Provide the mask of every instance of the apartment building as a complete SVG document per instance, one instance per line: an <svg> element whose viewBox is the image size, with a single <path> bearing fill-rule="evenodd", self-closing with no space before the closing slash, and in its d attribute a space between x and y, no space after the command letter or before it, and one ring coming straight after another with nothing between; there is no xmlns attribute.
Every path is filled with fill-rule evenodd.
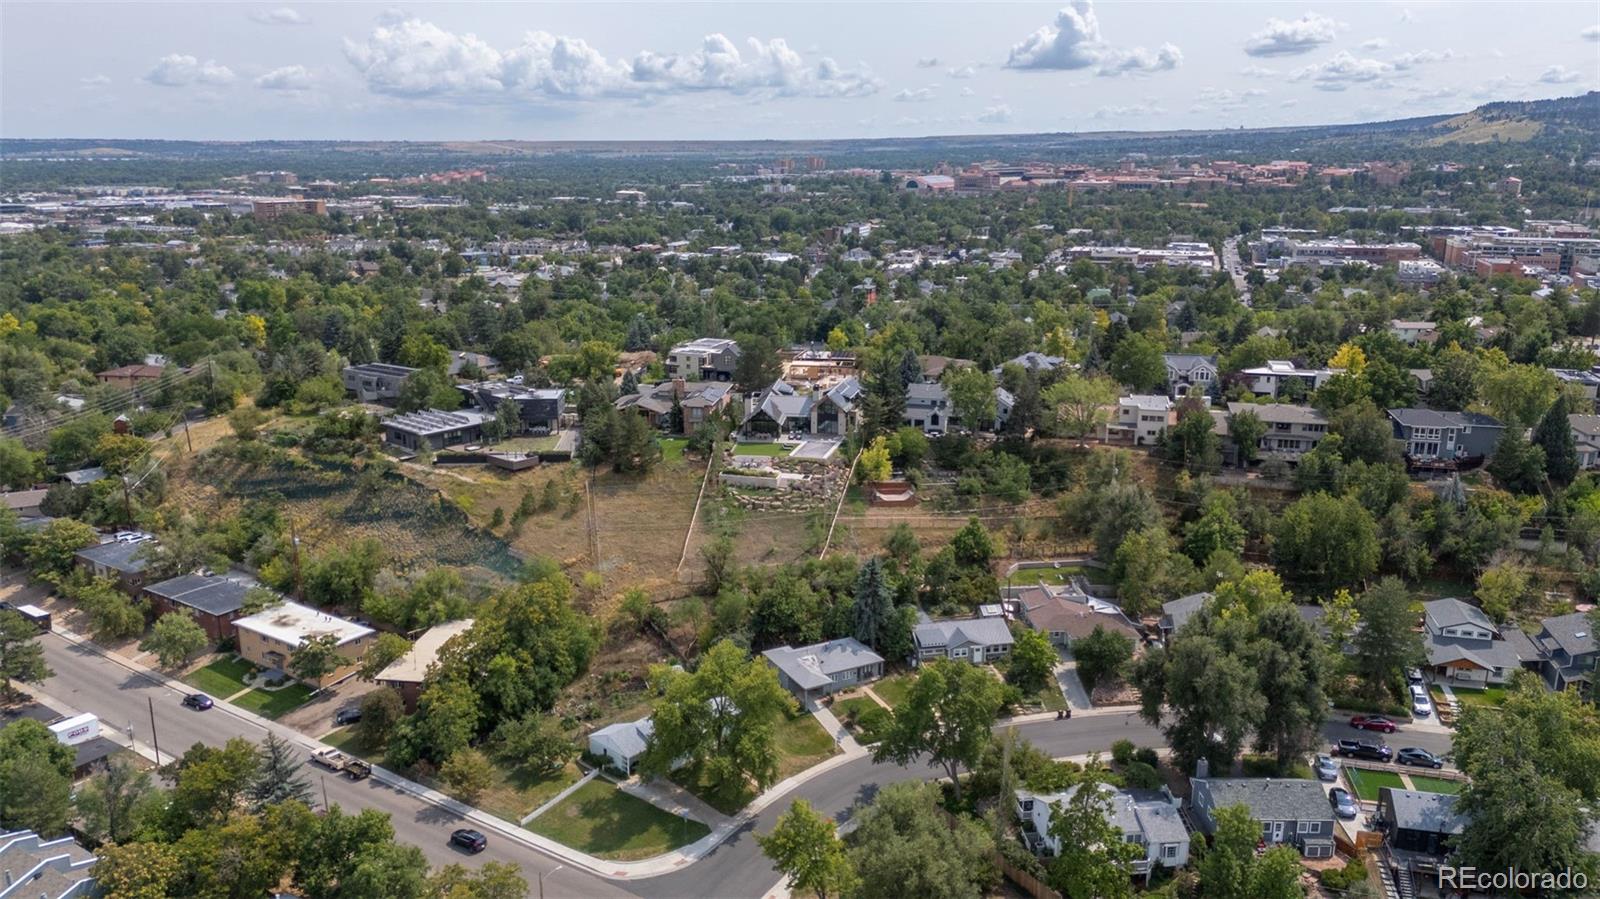
<svg viewBox="0 0 1600 899"><path fill-rule="evenodd" d="M287 601L257 614L235 620L234 625L238 640L238 652L241 657L263 668L288 672L295 651L310 640L330 634L336 641L336 651L343 661L339 666L308 683L320 688L339 682L355 673L368 649L376 642L377 634L375 630L298 603Z"/></svg>
<svg viewBox="0 0 1600 899"><path fill-rule="evenodd" d="M699 338L689 343L672 347L665 361L668 377L694 381L706 380L729 381L733 380L739 354L739 347L734 340L723 338Z"/></svg>

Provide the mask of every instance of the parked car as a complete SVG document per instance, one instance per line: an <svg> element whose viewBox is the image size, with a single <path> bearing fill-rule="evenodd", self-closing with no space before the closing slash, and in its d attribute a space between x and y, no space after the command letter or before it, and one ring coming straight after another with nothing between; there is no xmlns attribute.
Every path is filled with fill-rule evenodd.
<svg viewBox="0 0 1600 899"><path fill-rule="evenodd" d="M1328 797L1335 814L1339 817L1347 820L1356 818L1359 814L1359 807L1349 792L1343 788L1335 787L1329 791Z"/></svg>
<svg viewBox="0 0 1600 899"><path fill-rule="evenodd" d="M1437 769L1442 768L1443 760L1429 751L1415 747L1406 747L1399 750L1395 758L1395 763Z"/></svg>
<svg viewBox="0 0 1600 899"><path fill-rule="evenodd" d="M1330 782L1337 780L1339 767L1337 762L1329 755L1320 754L1315 757L1314 770L1319 780Z"/></svg>
<svg viewBox="0 0 1600 899"><path fill-rule="evenodd" d="M1381 716L1355 715L1349 721L1349 725L1353 728L1360 730L1366 730L1385 733L1394 733L1397 729L1397 725L1389 719Z"/></svg>
<svg viewBox="0 0 1600 899"><path fill-rule="evenodd" d="M199 711L207 710L212 708L214 704L213 700L209 696L199 693L187 694L182 701L183 706Z"/></svg>
<svg viewBox="0 0 1600 899"><path fill-rule="evenodd" d="M1420 668L1413 667L1406 670L1406 677L1409 684L1418 685L1424 683L1424 677Z"/></svg>
<svg viewBox="0 0 1600 899"><path fill-rule="evenodd" d="M450 838L451 844L474 854L482 851L486 848L487 842L485 835L476 830L463 828L453 831Z"/></svg>
<svg viewBox="0 0 1600 899"><path fill-rule="evenodd" d="M1339 756L1385 762L1391 761L1393 755L1393 750L1382 743L1368 740L1350 740L1346 739L1338 741L1335 751Z"/></svg>
<svg viewBox="0 0 1600 899"><path fill-rule="evenodd" d="M1410 688L1412 705L1412 713L1414 717L1428 717L1432 714L1433 706L1426 689L1422 686L1413 684Z"/></svg>
<svg viewBox="0 0 1600 899"><path fill-rule="evenodd" d="M357 723L361 720L362 712L360 706L348 706L338 710L335 715L335 724L340 726Z"/></svg>

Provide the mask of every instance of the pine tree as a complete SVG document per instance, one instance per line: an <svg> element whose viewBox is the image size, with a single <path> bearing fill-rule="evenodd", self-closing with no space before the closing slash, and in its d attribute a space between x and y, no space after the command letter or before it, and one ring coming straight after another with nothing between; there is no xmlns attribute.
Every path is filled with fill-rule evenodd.
<svg viewBox="0 0 1600 899"><path fill-rule="evenodd" d="M884 572L881 560L877 557L872 557L860 568L855 585L855 638L865 644L875 648L880 647L894 612L892 591Z"/></svg>
<svg viewBox="0 0 1600 899"><path fill-rule="evenodd" d="M269 732L259 751L259 767L257 775L246 792L246 797L251 807L258 811L265 807L292 800L310 805L311 787L300 773L303 764L294 760L291 745Z"/></svg>
<svg viewBox="0 0 1600 899"><path fill-rule="evenodd" d="M1566 393L1561 392L1539 423L1533 434L1532 444L1544 450L1545 473L1554 484L1565 485L1571 482L1578 472L1577 459L1569 416L1570 402Z"/></svg>

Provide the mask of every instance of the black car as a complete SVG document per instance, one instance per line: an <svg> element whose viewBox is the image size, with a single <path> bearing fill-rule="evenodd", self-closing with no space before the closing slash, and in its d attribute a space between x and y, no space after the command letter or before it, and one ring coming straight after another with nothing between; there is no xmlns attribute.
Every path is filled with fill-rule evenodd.
<svg viewBox="0 0 1600 899"><path fill-rule="evenodd" d="M340 726L357 723L361 720L362 712L360 706L350 706L337 710L335 717L335 724Z"/></svg>
<svg viewBox="0 0 1600 899"><path fill-rule="evenodd" d="M452 832L450 840L451 844L474 854L482 851L486 848L487 842L485 835L478 831L470 829L458 829Z"/></svg>
<svg viewBox="0 0 1600 899"><path fill-rule="evenodd" d="M1387 762L1393 757L1393 750L1385 745L1367 740L1357 740L1343 739L1338 741L1335 750L1336 754L1345 757Z"/></svg>
<svg viewBox="0 0 1600 899"><path fill-rule="evenodd" d="M1395 759L1396 763L1437 769L1442 768L1443 760L1437 756L1423 749L1415 747L1407 747L1399 750Z"/></svg>
<svg viewBox="0 0 1600 899"><path fill-rule="evenodd" d="M183 706L199 711L207 710L213 707L214 703L210 697L204 694L198 693L186 695L182 701Z"/></svg>

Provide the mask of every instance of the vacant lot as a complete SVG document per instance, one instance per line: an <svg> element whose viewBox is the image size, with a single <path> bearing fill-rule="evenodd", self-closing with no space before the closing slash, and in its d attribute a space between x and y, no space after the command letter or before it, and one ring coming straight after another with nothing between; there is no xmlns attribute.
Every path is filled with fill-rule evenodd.
<svg viewBox="0 0 1600 899"><path fill-rule="evenodd" d="M680 818L619 790L616 786L600 778L589 782L527 825L529 830L591 855L614 860L636 860L659 855L695 841L710 832L702 822Z"/></svg>
<svg viewBox="0 0 1600 899"><path fill-rule="evenodd" d="M255 670L255 666L249 662L235 656L229 656L215 661L191 673L182 680L215 698L224 699L247 688L245 677Z"/></svg>
<svg viewBox="0 0 1600 899"><path fill-rule="evenodd" d="M1404 789L1404 784L1399 775L1393 772L1347 767L1345 771L1357 796L1364 801L1377 801L1380 788L1387 787L1395 789Z"/></svg>

